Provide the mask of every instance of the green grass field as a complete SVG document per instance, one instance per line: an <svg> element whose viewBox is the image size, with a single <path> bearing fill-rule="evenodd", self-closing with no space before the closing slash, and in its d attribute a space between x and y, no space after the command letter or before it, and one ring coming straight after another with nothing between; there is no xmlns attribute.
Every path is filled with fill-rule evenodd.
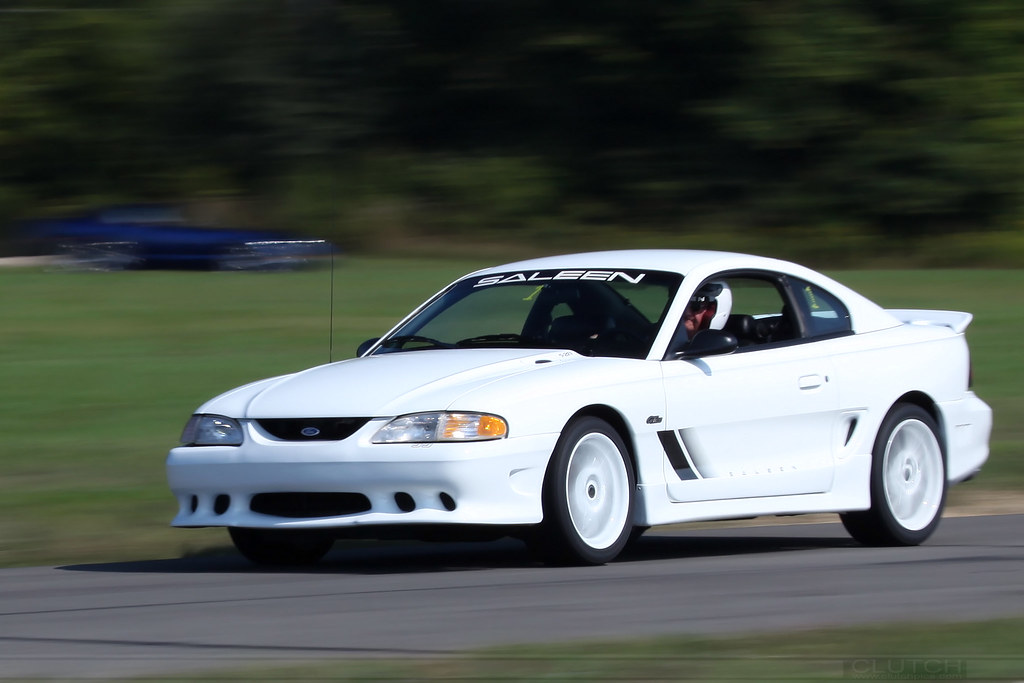
<svg viewBox="0 0 1024 683"><path fill-rule="evenodd" d="M1019 650L1023 619L1007 619L982 622L953 624L908 624L799 631L757 636L705 637L680 636L577 644L559 644L482 650L459 657L330 660L314 664L207 673L198 678L202 680L301 681L661 681L794 681L927 680L1014 681L1024 676L1024 657Z"/></svg>
<svg viewBox="0 0 1024 683"><path fill-rule="evenodd" d="M0 271L0 355L0 566L172 557L226 544L221 530L173 530L166 527L176 508L164 481L163 460L192 410L205 400L237 384L326 362L330 357L331 272L324 270L293 273L69 272L5 268ZM1017 417L1024 413L1024 358L1017 348L1024 331L1024 275L1021 271L862 271L833 273L837 278L888 306L969 310L977 316L968 333L973 352L976 391L997 411L992 460L980 477L968 485L974 492L1024 489L1024 422ZM359 341L382 333L421 300L456 277L488 262L367 259L340 260L334 275L334 360L352 356Z"/></svg>

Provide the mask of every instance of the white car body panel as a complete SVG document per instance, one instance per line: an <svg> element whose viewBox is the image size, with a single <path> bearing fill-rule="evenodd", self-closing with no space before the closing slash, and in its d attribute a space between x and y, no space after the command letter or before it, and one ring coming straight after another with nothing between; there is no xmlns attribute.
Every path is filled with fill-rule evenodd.
<svg viewBox="0 0 1024 683"><path fill-rule="evenodd" d="M599 415L619 430L632 454L638 487L633 523L639 526L759 515L862 510L870 507L869 478L874 443L885 414L899 401L917 401L934 411L945 444L948 482L956 483L976 473L987 457L992 412L967 386L969 360L964 331L972 319L969 313L908 310L887 311L830 278L803 267L774 259L707 251L636 250L541 258L482 270L458 280L480 282L501 273L531 278L549 271L564 279L595 280L628 270L678 272L684 277L644 358L588 357L567 349L509 348L453 348L377 354L377 346L360 357L246 385L205 403L195 412L239 419L246 439L240 446L178 446L167 457L168 482L180 505L172 525L272 528L326 528L434 524L471 525L531 525L542 521L544 475L560 434L580 411ZM852 334L686 360L663 360L690 297L705 280L724 273L780 273L803 280L836 296L848 309ZM464 443L372 443L376 431L397 416L430 411L486 412L507 420L508 438ZM333 515L281 516L252 510L255 495L282 492L346 492L366 497L367 509ZM344 440L299 442L275 438L259 425L258 419L369 418L365 425ZM395 494L409 494L416 508L403 510ZM388 332L393 334L422 311L430 300Z"/></svg>
<svg viewBox="0 0 1024 683"><path fill-rule="evenodd" d="M767 360L758 354L744 353L710 357L687 363L663 363L668 401L668 424L677 431L682 445L699 478L670 484L669 497L682 502L742 497L771 496L827 492L831 486L834 468L832 454L821 447L831 442L840 407L838 384L828 378L833 374L828 356L808 357L804 346L792 346L762 351L770 357L766 367L755 373L751 368ZM723 410L723 400L715 400L714 395L729 396L729 410Z"/></svg>

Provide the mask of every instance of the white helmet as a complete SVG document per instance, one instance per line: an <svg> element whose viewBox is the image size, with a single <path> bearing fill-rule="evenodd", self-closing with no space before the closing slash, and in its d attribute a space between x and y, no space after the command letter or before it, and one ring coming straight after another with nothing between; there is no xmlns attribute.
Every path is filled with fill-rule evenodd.
<svg viewBox="0 0 1024 683"><path fill-rule="evenodd" d="M725 281L717 281L709 284L720 285L721 289L715 298L717 306L716 310L708 329L723 330L731 311L733 301L730 287Z"/></svg>
<svg viewBox="0 0 1024 683"><path fill-rule="evenodd" d="M715 312L707 328L719 330L723 329L731 312L732 304L731 288L725 281L709 281L700 286L691 298L692 303L715 304Z"/></svg>

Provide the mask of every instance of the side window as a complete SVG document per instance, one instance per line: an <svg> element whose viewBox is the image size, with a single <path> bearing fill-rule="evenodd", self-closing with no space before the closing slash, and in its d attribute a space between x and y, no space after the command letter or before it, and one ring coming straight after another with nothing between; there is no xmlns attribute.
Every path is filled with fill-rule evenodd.
<svg viewBox="0 0 1024 683"><path fill-rule="evenodd" d="M797 329L793 312L787 304L776 282L770 279L753 276L737 276L711 279L727 284L731 300L731 309L725 322L723 329L735 335L742 349L791 340L797 336Z"/></svg>
<svg viewBox="0 0 1024 683"><path fill-rule="evenodd" d="M807 329L807 336L813 338L848 333L852 331L850 316L847 308L837 297L817 286L792 277L790 280Z"/></svg>
<svg viewBox="0 0 1024 683"><path fill-rule="evenodd" d="M756 318L762 318L781 314L784 303L775 285L767 281L758 279L733 277L727 280L732 292L733 299L732 314L745 315L750 315Z"/></svg>
<svg viewBox="0 0 1024 683"><path fill-rule="evenodd" d="M675 336L680 337L685 333L692 339L695 332L693 320L698 320L705 325L701 329L722 329L736 336L741 351L752 350L805 340L811 340L851 333L852 327L848 309L837 297L818 286L797 278L789 277L784 280L768 273L742 272L710 277L695 290L698 294L705 287L716 285L712 298L717 298L714 314L705 320L695 313L685 313ZM687 312L696 304L692 300Z"/></svg>

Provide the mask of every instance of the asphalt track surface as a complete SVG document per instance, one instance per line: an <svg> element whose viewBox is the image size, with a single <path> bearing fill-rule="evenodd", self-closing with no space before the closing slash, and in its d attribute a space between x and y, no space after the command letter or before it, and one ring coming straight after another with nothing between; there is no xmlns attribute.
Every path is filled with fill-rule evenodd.
<svg viewBox="0 0 1024 683"><path fill-rule="evenodd" d="M313 570L292 571L257 570L235 555L7 570L0 571L0 677L108 678L150 674L176 674L343 657L434 656L501 644L642 637L655 635L748 633L896 621L960 621L1024 615L1024 515L946 518L928 544L914 548L865 548L852 543L838 523L695 530L680 527L649 532L619 560L604 567L546 567L533 562L519 543L362 545L338 548Z"/></svg>

